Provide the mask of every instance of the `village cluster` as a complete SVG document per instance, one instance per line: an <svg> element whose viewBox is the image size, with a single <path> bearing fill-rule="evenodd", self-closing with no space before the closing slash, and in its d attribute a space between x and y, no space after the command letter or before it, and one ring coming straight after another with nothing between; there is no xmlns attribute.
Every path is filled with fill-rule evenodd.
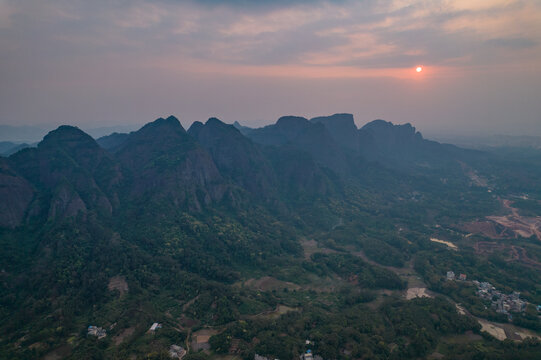
<svg viewBox="0 0 541 360"><path fill-rule="evenodd" d="M300 360L323 360L323 358L322 357L318 355L314 355L310 349L309 349L304 353L299 356ZM258 354L255 354L254 359L255 360L273 360L272 357L268 357L262 356ZM306 345L313 345L313 342L309 340L306 340ZM280 360L278 359L273 359L276 360Z"/></svg>
<svg viewBox="0 0 541 360"><path fill-rule="evenodd" d="M104 328L92 325L90 325L89 327L88 325L88 330L87 335L91 336L95 336L99 339L104 338L107 336L107 332ZM148 332L154 332L158 329L162 328L162 324L158 323L153 323L150 328ZM114 324L112 325L111 325L110 329L112 329L115 324Z"/></svg>
<svg viewBox="0 0 541 360"><path fill-rule="evenodd" d="M520 292L515 291L510 294L504 294L496 289L490 282L481 282L474 280L470 282L478 288L476 292L479 297L485 300L491 301L491 306L496 312L504 314L511 318L511 312L524 312L528 303L524 300L520 299ZM456 280L466 281L466 274L460 274L457 280L454 273L453 271L448 271L446 275L447 280L452 281Z"/></svg>
<svg viewBox="0 0 541 360"><path fill-rule="evenodd" d="M300 360L323 360L323 358L322 357L318 355L314 355L311 350L307 350L306 352L299 356ZM257 354L255 354L254 359L255 360L272 360L272 358L265 357ZM273 360L277 360L279 359L275 359Z"/></svg>
<svg viewBox="0 0 541 360"><path fill-rule="evenodd" d="M492 308L497 312L510 316L509 312L523 312L526 308L527 302L521 299L520 298L520 292L515 291L508 295L504 294L497 290L493 285L488 282L483 282L473 281L473 284L477 286L478 290L477 291L478 296L485 300L488 300L492 302Z"/></svg>
<svg viewBox="0 0 541 360"><path fill-rule="evenodd" d="M92 325L88 327L88 335L92 336L96 336L99 339L103 338L107 336L107 334L106 330L101 327L93 326Z"/></svg>
<svg viewBox="0 0 541 360"><path fill-rule="evenodd" d="M180 346L178 345L171 345L169 352L170 357L174 359L182 359L186 354L186 350Z"/></svg>
<svg viewBox="0 0 541 360"><path fill-rule="evenodd" d="M92 325L91 324L88 328L87 336L94 336L100 339L107 337L107 332L104 328ZM186 350L182 347L175 344L170 346L169 350L169 354L171 358L176 359L182 359L186 354ZM152 333L157 330L162 328L162 324L158 323L153 323L148 331L148 332Z"/></svg>

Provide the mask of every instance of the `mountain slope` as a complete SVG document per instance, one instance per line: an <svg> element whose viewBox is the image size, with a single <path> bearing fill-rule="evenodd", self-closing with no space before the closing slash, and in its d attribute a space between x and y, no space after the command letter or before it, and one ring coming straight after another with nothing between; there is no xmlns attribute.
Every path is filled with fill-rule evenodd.
<svg viewBox="0 0 541 360"><path fill-rule="evenodd" d="M163 199L178 206L184 205L192 209L201 210L203 205L222 200L229 190L210 155L190 136L186 132L178 120L172 116L165 119L161 118L144 126L140 130L130 133L128 137L114 154L123 166L130 173L131 182L129 186L130 196L142 199L146 198Z"/></svg>
<svg viewBox="0 0 541 360"><path fill-rule="evenodd" d="M268 161L264 156L259 147L250 140L244 136L234 127L226 124L215 118L211 118L204 124L195 121L187 132L210 153L221 174L234 180L234 182L254 195L261 198L273 197L276 190L276 177Z"/></svg>
<svg viewBox="0 0 541 360"><path fill-rule="evenodd" d="M41 199L37 204L36 212L46 211L51 219L75 216L78 212L86 213L89 209L105 214L111 214L114 205L118 203L116 187L121 177L119 168L106 152L88 135L77 128L69 126L61 126L44 137L43 141L39 143L37 148L24 149L13 155L8 159L14 168L40 191Z"/></svg>
<svg viewBox="0 0 541 360"><path fill-rule="evenodd" d="M442 161L453 161L460 160L467 156L479 156L481 152L461 149L453 145L443 144L433 141L424 139L421 133L417 131L411 124L397 125L381 120L374 120L361 128L358 132L360 153L364 157L369 160L398 165L401 163L407 163L429 161L433 163L438 163Z"/></svg>
<svg viewBox="0 0 541 360"><path fill-rule="evenodd" d="M329 116L323 116L310 119L310 122L323 124L327 129L336 143L354 152L358 152L359 146L357 136L357 128L354 122L353 115L343 113L345 114L336 114Z"/></svg>
<svg viewBox="0 0 541 360"><path fill-rule="evenodd" d="M109 135L98 138L96 141L101 147L105 149L113 152L118 148L126 141L129 136L129 134L125 133L116 133L116 132Z"/></svg>
<svg viewBox="0 0 541 360"><path fill-rule="evenodd" d="M303 151L310 155L316 163L328 168L339 174L345 174L348 170L348 161L347 156L337 144L329 132L324 125L318 122L312 123L305 118L292 116L285 116L278 119L275 124L251 131L248 135L253 141L265 145L280 146Z"/></svg>
<svg viewBox="0 0 541 360"><path fill-rule="evenodd" d="M307 349L307 338L312 351L326 359L386 359L427 358L437 350L450 358L469 353L495 359L505 351L519 358L535 358L541 345L534 341L500 343L479 333L481 328L475 318L457 313L455 300L479 316L508 321L477 297L472 281L446 281L445 274L450 269L516 292L535 305L541 298L535 290L541 279L534 260L541 248L535 239L513 238L513 248L520 256L510 258L511 246L460 230L460 225L503 210L497 196L523 200L533 212L539 201L515 197L507 189L528 189L529 197L540 195L538 162L519 163L508 176L509 161L487 163L478 173L502 185L491 189L471 185L462 168L475 175L477 170L461 150L425 140L411 127L376 121L358 130L349 114L311 119L284 117L272 126L252 130L259 142L217 119L194 123L186 132L175 117L157 119L133 133L109 138L108 151L79 129L65 125L49 133L36 149L23 149L0 163L0 358L17 359L55 358L166 359L171 345L191 344L187 358L207 358L207 352L196 353L197 346L210 347L209 358L220 358L233 351L238 358L253 359L256 353L269 358L296 359ZM514 323L534 329L540 322L531 305L525 313L513 314ZM412 287L427 287L434 298L406 298ZM104 339L87 333L90 325L105 329ZM467 352L453 340L473 339ZM429 239L438 238L456 245L454 249ZM212 333L207 345L197 342ZM149 332L155 321L163 327Z"/></svg>
<svg viewBox="0 0 541 360"><path fill-rule="evenodd" d="M28 210L29 206L35 195L35 191L31 184L12 169L9 164L7 159L0 157L0 227L14 228L22 224Z"/></svg>

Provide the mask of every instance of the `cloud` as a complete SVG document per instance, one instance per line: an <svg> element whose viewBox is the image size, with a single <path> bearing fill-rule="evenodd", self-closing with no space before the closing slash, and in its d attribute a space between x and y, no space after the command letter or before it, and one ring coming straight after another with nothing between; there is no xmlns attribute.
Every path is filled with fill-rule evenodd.
<svg viewBox="0 0 541 360"><path fill-rule="evenodd" d="M437 100L430 86L463 91L467 86L459 87L458 82L479 87L490 79L509 78L495 84L503 88L513 79L529 81L527 94L538 94L541 76L537 63L541 57L541 2L525 0L444 0L440 1L376 0L345 0L335 1L313 0L155 0L93 0L0 0L0 47L4 50L0 62L3 85L0 89L0 119L25 119L42 116L54 119L68 112L63 108L84 108L97 117L131 107L152 115L153 107L145 108L146 101L173 113L175 101L195 108L198 97L208 98L207 103L228 104L219 94L224 93L241 109L243 101L234 96L249 96L254 112L263 106L251 93L259 91L272 101L295 102L285 90L295 88L290 94L307 91L303 104L308 104L311 92L321 84L333 83L334 94L329 94L323 84L315 94L314 106L322 108L329 100L344 106L335 111L347 111L346 98L355 108L355 90L363 95L375 88L371 101L381 100L382 107L394 108L392 115L407 114L410 102L398 99L415 84L426 105L432 101L440 106L430 114L435 115L455 93L449 90ZM457 101L475 103L488 93L487 88ZM424 64L425 70L420 76L411 71L416 64ZM537 102L532 101L528 113L539 114ZM347 83L349 94L339 93L340 84ZM397 93L390 83L399 82L403 88ZM513 95L502 90L501 99L513 99ZM243 110L230 109L230 116ZM370 86L369 91L356 84ZM219 92L216 85L228 90ZM390 99L386 93L396 94ZM263 88L269 84L273 90Z"/></svg>
<svg viewBox="0 0 541 360"><path fill-rule="evenodd" d="M509 53L499 58L498 51L512 48L516 51L538 48L537 35L541 36L541 27L536 20L540 11L539 6L519 1L466 1L458 0L437 2L389 0L385 1L247 1L243 0L233 1L204 0L198 1L133 1L107 2L61 1L33 6L36 2L25 0L20 2L0 0L0 8L10 8L0 13L9 20L16 14L21 17L15 26L22 27L31 42L65 41L64 45L57 43L50 44L73 52L127 52L144 56L147 52L167 54L179 54L186 58L250 65L298 65L378 67L407 67L419 60L440 66L456 63L457 59L472 66L486 58L482 52L490 45L492 50L487 50L493 60L510 61Z"/></svg>
<svg viewBox="0 0 541 360"><path fill-rule="evenodd" d="M5 28L9 28L12 24L12 19L13 15L15 15L17 11L15 7L11 5L11 3L7 0L0 0L0 29Z"/></svg>
<svg viewBox="0 0 541 360"><path fill-rule="evenodd" d="M490 39L485 42L488 45L512 49L518 49L531 48L537 46L538 42L532 39L526 38L496 38L494 39Z"/></svg>
<svg viewBox="0 0 541 360"><path fill-rule="evenodd" d="M151 3L142 3L127 9L124 9L121 14L119 10L112 19L112 20L116 25L122 28L130 28L147 29L158 25L167 17L168 13L167 9Z"/></svg>

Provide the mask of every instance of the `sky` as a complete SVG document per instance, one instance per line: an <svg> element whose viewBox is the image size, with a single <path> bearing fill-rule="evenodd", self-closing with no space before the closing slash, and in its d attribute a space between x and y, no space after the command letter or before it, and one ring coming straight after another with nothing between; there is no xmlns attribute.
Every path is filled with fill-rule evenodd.
<svg viewBox="0 0 541 360"><path fill-rule="evenodd" d="M162 116L176 115L184 126L215 116L228 123L236 121L253 128L272 123L284 115L315 116L346 112L353 113L358 127L374 119L384 119L397 124L410 123L423 133L462 135L496 134L541 135L541 0L447 0L437 1L369 0L302 1L284 0L203 0L199 1L167 0L92 0L0 0L0 125L49 126L67 124L88 128L122 125L136 127ZM419 74L415 70L417 65L424 68Z"/></svg>

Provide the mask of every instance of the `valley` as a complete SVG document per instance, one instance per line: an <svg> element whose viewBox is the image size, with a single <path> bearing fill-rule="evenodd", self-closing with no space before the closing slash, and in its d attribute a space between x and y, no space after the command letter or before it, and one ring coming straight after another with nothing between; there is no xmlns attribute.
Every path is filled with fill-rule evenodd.
<svg viewBox="0 0 541 360"><path fill-rule="evenodd" d="M541 245L534 235L538 218L536 158L507 174L509 160L500 155L462 149L424 139L411 125L395 125L378 119L358 129L350 114L311 118L284 116L272 125L257 129L228 125L215 118L184 129L176 117L160 118L129 134L114 134L96 140L75 127L63 126L50 132L36 148L26 148L0 160L0 247L0 314L5 320L1 326L0 353L11 359L46 358L162 359L181 356L185 360L264 357L282 359L297 358L308 350L325 359L385 359L439 357L455 358L459 353L486 354L530 354L539 350L540 313L534 305L541 303L539 264L541 260ZM517 312L497 313L490 299L481 299L472 280L492 283L503 295L517 291L528 305ZM531 194L531 199L514 199L516 186ZM449 272L456 273L457 281L446 280ZM503 334L514 342L503 343Z"/></svg>
<svg viewBox="0 0 541 360"><path fill-rule="evenodd" d="M541 1L507 0L503 1L203 0L72 1L0 0L0 300L0 360L541 360L541 24Z"/></svg>

